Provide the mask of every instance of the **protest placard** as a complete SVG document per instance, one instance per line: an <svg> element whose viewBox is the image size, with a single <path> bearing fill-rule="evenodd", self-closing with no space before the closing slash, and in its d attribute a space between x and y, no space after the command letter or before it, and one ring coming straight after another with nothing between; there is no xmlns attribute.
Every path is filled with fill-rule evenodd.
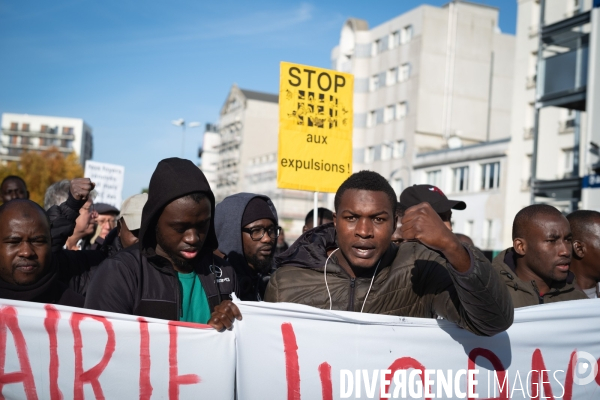
<svg viewBox="0 0 600 400"><path fill-rule="evenodd" d="M280 72L278 166L277 183L278 187L319 192L335 192L340 185L352 172L353 89L353 76L346 73L284 62L282 62Z"/></svg>
<svg viewBox="0 0 600 400"><path fill-rule="evenodd" d="M123 184L124 176L124 168L123 166L87 160L85 164L85 171L84 176L91 179L96 184L95 189L98 194L94 202L110 204L118 209L121 209Z"/></svg>

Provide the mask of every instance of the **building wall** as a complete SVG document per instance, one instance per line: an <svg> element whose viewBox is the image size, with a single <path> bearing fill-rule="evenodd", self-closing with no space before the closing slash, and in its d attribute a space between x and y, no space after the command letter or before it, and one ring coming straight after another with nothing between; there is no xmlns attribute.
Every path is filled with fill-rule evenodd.
<svg viewBox="0 0 600 400"><path fill-rule="evenodd" d="M529 182L531 175L531 167L530 162L533 149L533 132L537 57L539 36L540 6L538 0L519 0L518 5L513 94L512 106L511 143L509 149L509 161L508 180L515 183L508 187L504 225L510 228L517 212L531 202ZM574 145L574 131L568 121L575 117L565 109L553 107L541 109L538 136L537 179L551 180L562 179L572 169L569 160L569 151ZM573 15L573 0L546 0L545 24L553 23ZM587 136L587 113L581 112L581 123L580 154L585 155L589 150ZM511 230L506 228L503 235L503 241L507 246L512 243ZM547 198L548 203L566 211L569 206L568 202L554 202ZM583 10L590 10L591 0L583 0ZM580 162L579 177L586 173L585 163Z"/></svg>
<svg viewBox="0 0 600 400"><path fill-rule="evenodd" d="M41 151L54 146L66 155L74 151L78 155L80 164L84 166L86 160L91 159L93 155L93 145L92 128L81 119L59 117L22 114L2 113L2 132L0 154L0 161L18 161L22 151ZM27 132L24 132L24 126L28 125Z"/></svg>
<svg viewBox="0 0 600 400"><path fill-rule="evenodd" d="M504 217L504 206L507 188L510 184L506 179L508 167L506 157L509 144L509 138L453 149L448 149L418 154L414 166L413 179L416 184L430 184L438 186L450 199L464 201L467 205L466 210L453 210L452 218L453 230L458 233L466 234L472 238L476 246L483 250L498 251L504 248L502 240L503 234L507 227L503 225ZM459 168L468 168L467 186L461 190L457 184L454 171ZM494 173L490 172L489 166L494 164L498 165L499 169L494 169ZM431 179L435 171L439 171L436 179ZM483 181L485 176L485 185Z"/></svg>
<svg viewBox="0 0 600 400"><path fill-rule="evenodd" d="M285 229L287 242L291 243L301 234L305 216L313 208L313 192L277 189L277 163L279 110L276 102L245 97L243 90L233 85L221 112L217 126L208 125L205 133L201 166L215 194L217 202L235 193L244 192L263 194L271 198L278 212L280 225ZM319 206L332 207L333 196L326 194L319 194Z"/></svg>
<svg viewBox="0 0 600 400"><path fill-rule="evenodd" d="M510 136L510 119L512 92L512 68L514 53L514 37L500 33L498 27L498 10L492 7L459 2L453 2L444 7L420 6L369 30L365 21L350 19L343 25L339 45L332 50L332 65L339 70L354 73L355 79L354 120L354 171L368 169L378 171L391 182L398 194L405 187L412 184L410 171L416 154L446 148L448 137L457 136L466 145ZM405 64L410 66L410 73L407 79L391 80L387 78L394 69L401 70ZM403 41L402 34L407 27L411 27L412 37ZM387 112L392 106L396 113L390 119ZM385 85L373 84L377 80L382 81L385 74ZM396 32L400 32L400 43L395 40ZM387 47L379 45L387 40Z"/></svg>

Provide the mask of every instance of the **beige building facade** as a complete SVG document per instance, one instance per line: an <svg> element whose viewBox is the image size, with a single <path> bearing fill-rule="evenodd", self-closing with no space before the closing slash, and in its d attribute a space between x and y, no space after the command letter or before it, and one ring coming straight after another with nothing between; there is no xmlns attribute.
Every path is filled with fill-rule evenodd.
<svg viewBox="0 0 600 400"><path fill-rule="evenodd" d="M235 193L246 192L264 194L271 198L279 214L279 222L285 231L286 240L289 244L301 234L305 216L313 207L313 193L295 190L277 189L277 179L278 121L279 117L278 102L278 95L241 89L235 83L231 88L220 114L218 124L208 124L205 131L200 168L205 173L218 202ZM329 194L319 194L319 206L327 206L329 202Z"/></svg>

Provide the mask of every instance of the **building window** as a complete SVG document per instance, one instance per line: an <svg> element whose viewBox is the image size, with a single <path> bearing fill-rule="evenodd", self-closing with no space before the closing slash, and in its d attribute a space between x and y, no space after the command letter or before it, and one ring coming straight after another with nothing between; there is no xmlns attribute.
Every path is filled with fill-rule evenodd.
<svg viewBox="0 0 600 400"><path fill-rule="evenodd" d="M390 122L395 119L395 106L394 105L386 106L386 107L384 111L384 122L386 123Z"/></svg>
<svg viewBox="0 0 600 400"><path fill-rule="evenodd" d="M408 25L403 28L401 34L401 43L404 44L405 44L411 41L412 39L413 33L413 29L412 25Z"/></svg>
<svg viewBox="0 0 600 400"><path fill-rule="evenodd" d="M378 49L380 45L380 40L377 40L373 42L371 50L371 55L376 57Z"/></svg>
<svg viewBox="0 0 600 400"><path fill-rule="evenodd" d="M465 220L464 230L465 231L463 231L465 235L470 237L473 235L473 231L474 221L472 220L467 220L466 222Z"/></svg>
<svg viewBox="0 0 600 400"><path fill-rule="evenodd" d="M396 83L398 74L398 69L396 67L389 69L387 72L386 81L386 85L390 86Z"/></svg>
<svg viewBox="0 0 600 400"><path fill-rule="evenodd" d="M379 74L371 76L369 84L371 93L372 92L375 91L379 88Z"/></svg>
<svg viewBox="0 0 600 400"><path fill-rule="evenodd" d="M376 111L372 111L368 113L367 118L367 127L371 127L375 126L376 120Z"/></svg>
<svg viewBox="0 0 600 400"><path fill-rule="evenodd" d="M73 128L71 127L63 127L62 132L63 135L73 135Z"/></svg>
<svg viewBox="0 0 600 400"><path fill-rule="evenodd" d="M401 35L400 31L396 31L392 33L392 46L394 47L398 47L401 43Z"/></svg>
<svg viewBox="0 0 600 400"><path fill-rule="evenodd" d="M573 148L569 148L567 149L563 149L562 151L563 165L564 170L563 171L563 178L565 178L573 176L574 155Z"/></svg>
<svg viewBox="0 0 600 400"><path fill-rule="evenodd" d="M493 245L493 220L487 218L484 222L484 228L482 236L483 242L483 248L486 249L490 249Z"/></svg>
<svg viewBox="0 0 600 400"><path fill-rule="evenodd" d="M15 122L11 122L10 126L10 130L13 131L18 131L18 123Z"/></svg>
<svg viewBox="0 0 600 400"><path fill-rule="evenodd" d="M374 160L374 148L372 145L371 147L367 147L365 150L364 157L364 162L367 163L372 163Z"/></svg>
<svg viewBox="0 0 600 400"><path fill-rule="evenodd" d="M393 148L392 155L395 159L403 157L405 150L405 142L402 140L398 140L393 143Z"/></svg>
<svg viewBox="0 0 600 400"><path fill-rule="evenodd" d="M499 188L500 178L500 162L481 164L482 181L481 188L483 190L488 190L495 189Z"/></svg>
<svg viewBox="0 0 600 400"><path fill-rule="evenodd" d="M469 166L463 166L461 167L453 168L453 192L464 192L468 191L468 184Z"/></svg>
<svg viewBox="0 0 600 400"><path fill-rule="evenodd" d="M377 54L380 54L388 50L389 48L389 43L388 36L386 36L376 41L377 47L376 45Z"/></svg>
<svg viewBox="0 0 600 400"><path fill-rule="evenodd" d="M14 145L18 144L18 136L14 135L11 135L10 138L10 144Z"/></svg>
<svg viewBox="0 0 600 400"><path fill-rule="evenodd" d="M408 106L407 102L401 102L396 105L396 111L395 115L397 120L403 120L406 116L408 112Z"/></svg>
<svg viewBox="0 0 600 400"><path fill-rule="evenodd" d="M403 182L401 178L396 178L392 180L391 185L395 192L397 197L399 197L403 190Z"/></svg>
<svg viewBox="0 0 600 400"><path fill-rule="evenodd" d="M29 145L30 143L30 138L27 136L23 136L21 139L21 144L24 145Z"/></svg>
<svg viewBox="0 0 600 400"><path fill-rule="evenodd" d="M383 123L384 121L384 109L377 109L376 112L376 117L375 124L378 125Z"/></svg>
<svg viewBox="0 0 600 400"><path fill-rule="evenodd" d="M391 148L393 147L392 145L388 143L384 143L382 146L381 151L381 160L387 160L391 158L392 156L393 149Z"/></svg>
<svg viewBox="0 0 600 400"><path fill-rule="evenodd" d="M427 184L439 187L441 186L441 181L442 171L440 170L434 170L432 171L428 171L427 174L426 181L427 179Z"/></svg>
<svg viewBox="0 0 600 400"><path fill-rule="evenodd" d="M29 132L30 124L26 123L23 123L22 126L22 131L25 132Z"/></svg>
<svg viewBox="0 0 600 400"><path fill-rule="evenodd" d="M402 64L399 70L398 79L399 82L404 82L408 80L410 76L411 69L409 63L404 63L406 64Z"/></svg>

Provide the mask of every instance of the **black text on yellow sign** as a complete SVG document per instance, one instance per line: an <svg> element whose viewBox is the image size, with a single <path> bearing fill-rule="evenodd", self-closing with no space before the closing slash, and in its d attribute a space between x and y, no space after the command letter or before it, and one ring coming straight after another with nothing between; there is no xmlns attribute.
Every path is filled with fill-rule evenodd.
<svg viewBox="0 0 600 400"><path fill-rule="evenodd" d="M278 166L278 187L283 188L324 192L335 192L340 185L352 172L353 85L353 76L345 73L297 64L282 62L280 73Z"/></svg>

